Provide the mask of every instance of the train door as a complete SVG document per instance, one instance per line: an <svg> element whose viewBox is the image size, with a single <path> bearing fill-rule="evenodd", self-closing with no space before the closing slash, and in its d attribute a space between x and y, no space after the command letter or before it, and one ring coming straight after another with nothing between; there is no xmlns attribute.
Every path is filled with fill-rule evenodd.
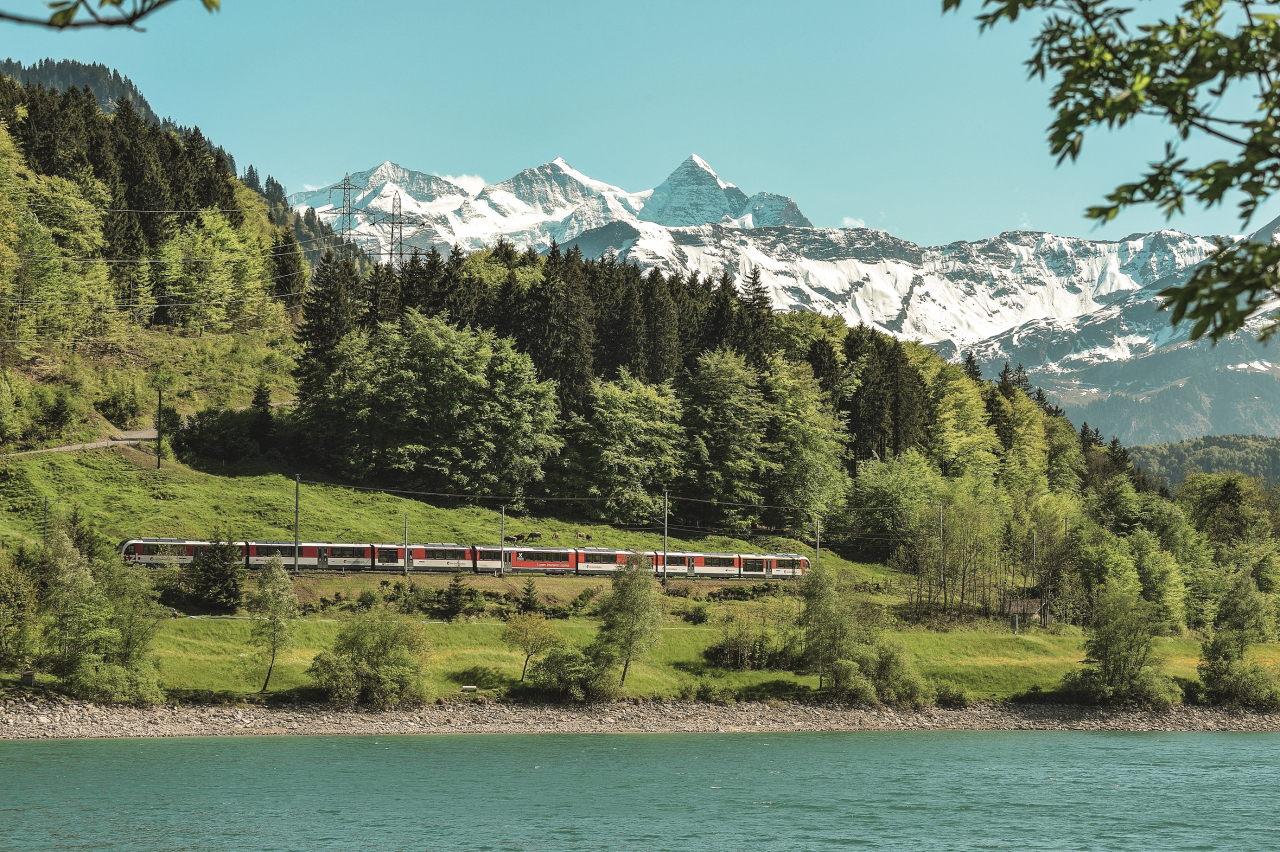
<svg viewBox="0 0 1280 852"><path fill-rule="evenodd" d="M317 571L328 571L328 550L327 546L321 545L317 547Z"/></svg>
<svg viewBox="0 0 1280 852"><path fill-rule="evenodd" d="M694 556L686 556L686 575L690 578L694 578L696 574L696 566L695 564L696 560Z"/></svg>
<svg viewBox="0 0 1280 852"><path fill-rule="evenodd" d="M770 559L764 559L766 579L771 580L773 577L774 560Z"/></svg>

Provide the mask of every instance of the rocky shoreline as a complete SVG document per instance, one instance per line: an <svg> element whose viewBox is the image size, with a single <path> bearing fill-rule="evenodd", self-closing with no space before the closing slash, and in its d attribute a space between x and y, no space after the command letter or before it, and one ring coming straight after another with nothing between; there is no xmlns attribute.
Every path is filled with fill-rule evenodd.
<svg viewBox="0 0 1280 852"><path fill-rule="evenodd" d="M691 702L630 702L581 707L487 703L463 701L403 710L374 712L337 710L316 704L280 707L200 705L143 709L102 705L51 698L25 697L0 701L0 739L64 739L282 735L386 735L486 733L699 733L970 730L975 731L1045 730L1160 732L1217 731L1280 732L1280 714L1235 713L1208 708L1177 707L1169 712L1056 705L979 705L963 710L930 709L911 711L788 704L744 703L728 706Z"/></svg>

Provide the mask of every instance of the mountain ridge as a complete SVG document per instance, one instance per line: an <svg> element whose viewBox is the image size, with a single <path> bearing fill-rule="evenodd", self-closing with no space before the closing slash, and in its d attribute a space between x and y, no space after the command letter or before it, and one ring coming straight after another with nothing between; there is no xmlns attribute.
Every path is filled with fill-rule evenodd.
<svg viewBox="0 0 1280 852"><path fill-rule="evenodd" d="M749 195L693 153L654 188L635 192L586 176L560 157L470 194L442 178L389 163L350 175L362 188L356 196L354 237L372 253L390 256L389 215L397 192L406 218L405 248L482 248L504 238L522 249L546 250L554 241L593 258L611 252L621 259L671 274L730 275L739 283L756 268L777 309L817 311L925 343L953 360L971 349L990 376L1007 361L1022 365L1069 413L1127 441L1153 443L1208 434L1257 430L1280 432L1280 403L1268 402L1266 378L1280 383L1280 371L1246 332L1232 337L1220 349L1187 340L1185 329L1173 329L1159 306L1158 291L1181 282L1216 249L1215 238L1164 229L1105 241L1015 228L984 239L926 247L874 228L815 228L792 198L767 192ZM334 218L334 203L326 189L290 195L295 207L314 206L322 217ZM1267 240L1280 224L1270 223L1256 233Z"/></svg>

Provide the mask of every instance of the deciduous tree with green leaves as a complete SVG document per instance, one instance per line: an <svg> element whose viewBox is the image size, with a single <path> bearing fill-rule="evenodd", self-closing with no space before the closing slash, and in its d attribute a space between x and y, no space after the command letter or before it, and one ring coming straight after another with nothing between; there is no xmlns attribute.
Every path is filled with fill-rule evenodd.
<svg viewBox="0 0 1280 852"><path fill-rule="evenodd" d="M247 608L256 618L250 631L250 641L268 660L267 672L260 692L266 693L278 654L293 643L293 622L298 616L298 600L291 580L279 555L270 558L260 571L257 580L259 589L248 601Z"/></svg>
<svg viewBox="0 0 1280 852"><path fill-rule="evenodd" d="M523 653L525 657L520 680L524 682L530 661L534 656L545 653L561 643L562 639L552 625L540 613L526 613L510 617L503 630L502 641L510 647Z"/></svg>
<svg viewBox="0 0 1280 852"><path fill-rule="evenodd" d="M1057 113L1049 129L1049 147L1060 163L1078 158L1089 130L1122 128L1141 119L1157 119L1171 130L1164 149L1137 180L1118 186L1101 204L1088 208L1085 216L1101 223L1136 205L1154 204L1169 218L1184 211L1188 203L1211 207L1237 197L1241 223L1248 224L1261 204L1280 188L1280 16L1275 0L1186 0L1172 14L1150 15L1137 4L1102 0L981 0L978 20L983 30L1034 15L1041 25L1027 66L1032 77L1052 80L1051 106ZM1280 295L1280 245L1268 240L1220 243L1217 252L1184 282L1161 292L1174 324L1190 320L1193 340L1206 335L1215 341L1244 327L1245 322ZM1266 340L1280 331L1280 314L1273 313L1260 335ZM943 0L943 11L961 8L965 0Z"/></svg>
<svg viewBox="0 0 1280 852"><path fill-rule="evenodd" d="M624 686L630 663L658 643L663 614L660 598L654 581L652 564L648 558L633 554L627 557L626 565L612 575L612 590L602 598L599 605L599 615L602 621L600 640L615 649L623 665L619 686Z"/></svg>

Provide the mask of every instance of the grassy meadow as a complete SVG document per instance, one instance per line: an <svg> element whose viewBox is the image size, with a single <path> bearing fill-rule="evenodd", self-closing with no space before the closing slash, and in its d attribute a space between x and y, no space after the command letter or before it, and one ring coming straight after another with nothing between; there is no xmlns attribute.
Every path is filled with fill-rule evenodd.
<svg viewBox="0 0 1280 852"><path fill-rule="evenodd" d="M282 472L225 477L167 461L156 471L154 457L120 446L114 449L15 457L0 460L0 543L9 548L38 542L46 496L54 513L77 506L113 541L138 536L207 537L216 526L239 538L292 539L294 481ZM1015 636L998 620L987 627L938 631L903 627L893 631L922 675L931 681L950 680L984 699L1007 699L1037 686L1048 690L1084 657L1079 631L1048 632L1034 629ZM729 672L707 664L703 652L720 638L723 624L732 619L783 621L796 598L708 602L709 623L694 626L683 615L696 604L691 598L664 596L668 616L660 645L631 670L626 689L633 696L674 697L708 683L744 698L784 697L816 688L817 677L774 671ZM441 508L403 497L310 483L301 487L300 529L303 540L399 541L407 514L413 541L498 542L499 512L483 507ZM248 652L248 619L182 618L166 622L157 641L163 682L178 695L213 695L225 699L251 696L260 687L264 669ZM524 658L501 644L502 622L483 618L456 623L425 623L434 650L428 667L428 687L432 697L456 694L464 684L492 693L516 687ZM307 687L306 669L314 655L331 643L348 612L332 609L304 618L298 625L297 644L279 660L270 686L273 694ZM508 514L508 534L538 530L573 543L575 532L591 532L594 545L636 548L661 548L661 530L622 530L565 518ZM396 577L385 574L353 573L300 576L296 587L301 603L314 603L340 592L347 601ZM825 550L820 558L881 589L868 597L891 610L902 584L885 566L851 562ZM790 540L755 541L671 536L670 548L741 550L775 548L814 554L807 544ZM534 577L547 605L566 604L587 588L608 586L607 577ZM1196 640L1162 639L1161 648L1169 674L1194 678L1199 649ZM485 592L518 592L525 577L468 576L467 583ZM589 617L553 622L566 639L585 645L597 627ZM414 582L443 588L450 578L444 575L415 575ZM701 580L688 584L699 597L725 582ZM1279 646L1264 646L1257 651L1264 660L1280 662Z"/></svg>

